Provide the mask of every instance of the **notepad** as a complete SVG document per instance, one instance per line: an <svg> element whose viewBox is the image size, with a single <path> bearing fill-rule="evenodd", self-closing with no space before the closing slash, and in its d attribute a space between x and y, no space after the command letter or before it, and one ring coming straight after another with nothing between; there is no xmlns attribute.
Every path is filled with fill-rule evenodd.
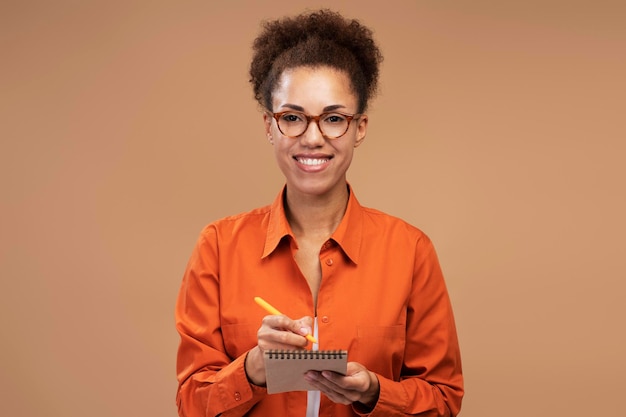
<svg viewBox="0 0 626 417"><path fill-rule="evenodd" d="M311 391L316 389L309 384L304 378L304 374L310 370L322 371L325 370L336 372L345 375L347 372L347 360L348 352L344 350L320 350L316 351L308 350L269 350L264 352L264 359L266 371L266 377L267 391L269 394L292 391Z"/></svg>

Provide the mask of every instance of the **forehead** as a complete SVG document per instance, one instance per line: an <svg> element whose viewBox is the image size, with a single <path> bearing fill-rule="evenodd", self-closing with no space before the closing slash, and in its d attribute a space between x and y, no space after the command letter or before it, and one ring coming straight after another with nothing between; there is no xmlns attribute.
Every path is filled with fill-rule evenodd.
<svg viewBox="0 0 626 417"><path fill-rule="evenodd" d="M357 99L353 91L351 82L346 72L322 65L321 67L298 67L285 70L281 75L272 94L272 103L275 111L283 106L290 104L299 106L309 111L314 111L329 106L339 105L350 111L356 111Z"/></svg>

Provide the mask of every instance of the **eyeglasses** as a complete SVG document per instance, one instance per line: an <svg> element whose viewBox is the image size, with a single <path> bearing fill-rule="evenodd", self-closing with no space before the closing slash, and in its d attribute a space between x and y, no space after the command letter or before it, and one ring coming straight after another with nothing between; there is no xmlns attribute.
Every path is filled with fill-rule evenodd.
<svg viewBox="0 0 626 417"><path fill-rule="evenodd" d="M275 113L267 112L276 120L278 128L282 134L290 138L296 138L302 135L308 128L310 122L315 121L322 135L326 139L336 139L344 135L347 131L353 119L358 119L363 114L346 114L338 112L328 112L315 116L308 115L302 112L294 111L293 110Z"/></svg>

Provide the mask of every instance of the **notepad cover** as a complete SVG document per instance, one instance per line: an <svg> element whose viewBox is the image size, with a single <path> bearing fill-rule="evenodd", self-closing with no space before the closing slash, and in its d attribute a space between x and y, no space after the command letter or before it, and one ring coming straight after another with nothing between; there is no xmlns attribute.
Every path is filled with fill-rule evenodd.
<svg viewBox="0 0 626 417"><path fill-rule="evenodd" d="M327 370L346 375L347 369L347 351L343 350L322 351L298 350L270 350L264 352L264 357L266 372L267 391L269 394L292 391L304 391L317 390L304 379L304 375L307 371L312 370L322 371Z"/></svg>

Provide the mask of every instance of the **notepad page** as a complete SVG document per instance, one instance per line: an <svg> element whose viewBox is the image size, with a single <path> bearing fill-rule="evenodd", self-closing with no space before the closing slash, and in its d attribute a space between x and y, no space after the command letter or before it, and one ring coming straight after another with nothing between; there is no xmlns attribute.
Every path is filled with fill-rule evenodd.
<svg viewBox="0 0 626 417"><path fill-rule="evenodd" d="M325 370L346 374L347 370L347 351L314 351L295 350L291 351L264 351L264 358L266 370L267 388L268 394L291 391L304 391L317 390L312 386L304 379L304 375L307 371L312 370L322 371Z"/></svg>

